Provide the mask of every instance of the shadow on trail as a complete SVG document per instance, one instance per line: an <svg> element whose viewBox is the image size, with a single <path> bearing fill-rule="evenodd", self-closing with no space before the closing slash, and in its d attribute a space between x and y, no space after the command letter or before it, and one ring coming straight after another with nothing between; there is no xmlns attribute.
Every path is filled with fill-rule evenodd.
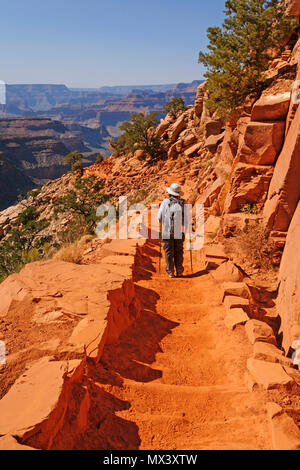
<svg viewBox="0 0 300 470"><path fill-rule="evenodd" d="M140 382L149 382L163 376L160 370L153 369L149 366L155 361L156 354L162 351L160 345L161 340L167 335L171 333L172 329L180 324L171 321L156 313L156 304L159 297L157 293L150 289L139 286L137 286L137 295L142 303L142 311L140 316L136 322L123 333L116 342L105 346L100 363L112 372L113 371L122 377Z"/></svg>
<svg viewBox="0 0 300 470"><path fill-rule="evenodd" d="M139 434L139 429L136 423L122 418L116 414L118 411L130 409L131 403L122 399L122 387L125 378L142 383L150 382L162 376L162 371L152 368L151 364L155 361L157 352L162 352L160 344L162 339L169 334L180 324L169 320L157 313L157 303L160 297L154 290L136 285L136 297L140 300L142 308L141 313L137 321L119 336L118 340L105 345L100 362L88 361L87 366L87 374L91 397L90 408L88 412L88 424L86 432L90 435L91 439L81 436L81 442L77 441L74 448L107 449L116 450L139 449L141 441ZM134 275L134 280L151 279L153 274L156 270L152 260L159 256L155 248L156 244L148 241L142 250L137 250L137 265Z"/></svg>
<svg viewBox="0 0 300 470"><path fill-rule="evenodd" d="M195 278L200 277L208 274L210 272L206 270L199 270L201 271L197 271L197 272L184 275L183 275L180 277L184 279Z"/></svg>
<svg viewBox="0 0 300 470"><path fill-rule="evenodd" d="M133 279L135 283L141 280L151 280L153 275L157 271L153 262L153 258L158 258L159 254L154 247L158 245L155 241L147 240L143 248L137 247L136 260L133 272Z"/></svg>

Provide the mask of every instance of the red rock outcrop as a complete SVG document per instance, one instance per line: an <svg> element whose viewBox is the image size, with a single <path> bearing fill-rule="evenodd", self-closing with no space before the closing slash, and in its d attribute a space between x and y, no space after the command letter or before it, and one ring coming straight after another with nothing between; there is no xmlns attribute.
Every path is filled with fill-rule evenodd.
<svg viewBox="0 0 300 470"><path fill-rule="evenodd" d="M291 97L291 93L289 92L275 95L263 95L254 105L252 109L251 116L252 121L284 121L287 115L290 103Z"/></svg>
<svg viewBox="0 0 300 470"><path fill-rule="evenodd" d="M2 321L13 321L15 327L10 336L6 331L7 353L7 363L11 368L23 356L23 370L17 367L15 381L12 387L2 391L7 392L0 402L0 431L1 437L0 448L11 448L15 439L17 443L34 436L34 447L51 448L53 440L59 428L66 425L64 415L68 415L68 410L80 404L82 411L79 415L79 426L84 426L81 416L89 402L89 392L84 392L84 374L87 358L93 358L96 362L100 361L104 345L117 340L121 333L138 318L141 310L141 304L135 288L134 279L140 276L141 257L146 258L140 250L145 240L129 240L120 242L115 240L96 251L95 258L98 264L78 265L71 263L52 261L32 263L19 273L11 276L0 285L1 295L3 301L0 314ZM25 350L17 351L15 337L19 335L19 344L25 345ZM70 442L79 429L75 425L74 432L68 438ZM34 356L31 352L40 350L40 354ZM0 377L5 384L5 372ZM87 398L80 397L80 389ZM18 324L23 327L15 332ZM28 371L23 375L25 364ZM42 340L46 334L47 344ZM40 359L33 363L33 359Z"/></svg>
<svg viewBox="0 0 300 470"><path fill-rule="evenodd" d="M277 311L281 319L282 343L286 353L288 353L294 341L300 340L300 257L300 202L298 205L289 228L286 243L281 262L278 280L279 280L279 291L277 301Z"/></svg>
<svg viewBox="0 0 300 470"><path fill-rule="evenodd" d="M299 106L297 112L286 137L282 151L278 158L270 185L268 196L264 209L264 216L269 230L287 231L290 222L294 213L300 197L300 187L299 183L300 177L300 162L299 158L300 152L300 108Z"/></svg>
<svg viewBox="0 0 300 470"><path fill-rule="evenodd" d="M238 212L246 203L251 203L263 205L273 172L272 168L262 166L246 165L239 163L236 167L231 181L231 185L224 206L224 213Z"/></svg>
<svg viewBox="0 0 300 470"><path fill-rule="evenodd" d="M284 138L285 122L261 123L263 122L250 122L246 128L244 136L244 142L239 151L239 161L255 165L264 165L273 164L278 156L283 144Z"/></svg>

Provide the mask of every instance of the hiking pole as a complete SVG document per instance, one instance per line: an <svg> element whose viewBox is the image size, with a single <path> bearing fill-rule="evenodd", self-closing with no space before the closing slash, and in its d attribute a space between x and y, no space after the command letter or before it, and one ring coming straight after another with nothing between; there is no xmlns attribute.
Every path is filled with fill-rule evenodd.
<svg viewBox="0 0 300 470"><path fill-rule="evenodd" d="M189 237L190 257L191 272L193 275L193 270L192 255L192 251L191 236L191 230L189 230Z"/></svg>
<svg viewBox="0 0 300 470"><path fill-rule="evenodd" d="M159 228L159 274L161 271L161 225Z"/></svg>

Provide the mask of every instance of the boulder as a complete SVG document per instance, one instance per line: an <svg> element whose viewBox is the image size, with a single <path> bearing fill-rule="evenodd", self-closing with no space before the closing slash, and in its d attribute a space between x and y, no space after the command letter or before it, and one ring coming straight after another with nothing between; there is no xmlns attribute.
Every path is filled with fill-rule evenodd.
<svg viewBox="0 0 300 470"><path fill-rule="evenodd" d="M112 341L139 316L140 306L135 290L132 278L135 271L135 257L137 240L122 240L122 249L120 240L114 240L109 244L105 245L103 253L96 252L95 257L99 259L97 264L80 265L69 262L53 260L43 261L27 264L19 273L8 277L0 286L0 294L2 301L0 312L0 316L4 316L18 313L16 329L19 325L18 321L23 323L21 331L21 337L25 335L27 330L39 329L35 325L42 325L43 332L49 331L49 340L53 338L52 328L56 323L66 336L66 341L79 348L83 351L85 346L87 354L99 357L104 341ZM36 334L30 346L38 347L43 336ZM70 319L72 319L74 331L70 331ZM141 238L139 242L144 243Z"/></svg>
<svg viewBox="0 0 300 470"><path fill-rule="evenodd" d="M222 141L224 139L225 133L221 133L223 134L213 135L211 135L206 139L204 144L204 148L208 149L211 153L214 153L217 149L218 146Z"/></svg>
<svg viewBox="0 0 300 470"><path fill-rule="evenodd" d="M282 345L287 354L294 341L300 340L300 285L299 281L300 277L300 247L299 243L300 237L300 201L291 223L286 240L286 244L284 249L280 267L278 279L279 283L279 290L276 305L277 312L281 319L280 333L282 334Z"/></svg>
<svg viewBox="0 0 300 470"><path fill-rule="evenodd" d="M188 148L184 151L184 155L187 157L191 157L194 154L201 148L202 144L198 142L198 143L195 144Z"/></svg>
<svg viewBox="0 0 300 470"><path fill-rule="evenodd" d="M255 122L251 122L247 125L244 137L244 142L239 152L239 162L248 163L254 165L273 165L281 150L284 140L285 122L275 122L269 123Z"/></svg>
<svg viewBox="0 0 300 470"><path fill-rule="evenodd" d="M183 141L183 147L188 147L194 144L194 143L196 139L195 135L192 133L188 133L188 134L184 136Z"/></svg>
<svg viewBox="0 0 300 470"><path fill-rule="evenodd" d="M219 135L223 126L223 124L221 120L219 119L210 119L206 121L204 125L205 137L206 139L211 136L214 135Z"/></svg>
<svg viewBox="0 0 300 470"><path fill-rule="evenodd" d="M265 361L269 362L278 363L283 364L281 365L291 366L292 364L291 360L283 355L283 351L282 351L273 344L268 343L260 341L256 341L254 344L253 358L256 359Z"/></svg>
<svg viewBox="0 0 300 470"><path fill-rule="evenodd" d="M165 133L169 127L172 121L171 117L168 114L165 119L161 119L160 123L157 128L156 131L157 135L160 137L162 137Z"/></svg>
<svg viewBox="0 0 300 470"><path fill-rule="evenodd" d="M254 319L250 319L247 323L245 327L246 333L249 340L251 344L256 344L254 343L258 341L270 343L276 346L277 345L273 330L267 323Z"/></svg>
<svg viewBox="0 0 300 470"><path fill-rule="evenodd" d="M247 299L249 299L250 295L249 289L246 283L242 282L227 282L229 281L222 283L222 289L223 295L222 293L223 301L226 296L234 296L241 297Z"/></svg>
<svg viewBox="0 0 300 470"><path fill-rule="evenodd" d="M231 308L227 313L225 317L225 326L231 330L233 330L236 326L240 325L244 325L249 319L248 315L245 312L242 308Z"/></svg>
<svg viewBox="0 0 300 470"><path fill-rule="evenodd" d="M271 426L272 436L272 442L274 450L300 450L300 431L298 427L292 418L285 413L281 407L277 403L269 402L266 407Z"/></svg>
<svg viewBox="0 0 300 470"><path fill-rule="evenodd" d="M249 300L241 297L229 295L225 297L224 302L225 307L227 311L227 313L232 309L241 309L248 313L250 305L249 304Z"/></svg>
<svg viewBox="0 0 300 470"><path fill-rule="evenodd" d="M170 127L168 132L169 140L172 143L176 141L178 136L187 126L186 118L185 114L182 114Z"/></svg>
<svg viewBox="0 0 300 470"><path fill-rule="evenodd" d="M287 92L275 95L263 95L254 105L252 109L251 116L252 121L285 121L289 108L291 97L291 92Z"/></svg>
<svg viewBox="0 0 300 470"><path fill-rule="evenodd" d="M229 213L238 212L247 203L264 204L273 172L272 167L262 166L255 166L239 163L233 172L230 183L230 187L224 204L224 212Z"/></svg>
<svg viewBox="0 0 300 470"><path fill-rule="evenodd" d="M247 360L247 368L250 373L253 377L258 385L262 386L266 390L273 389L290 386L293 382L293 379L287 375L284 369L280 364L276 363L267 362L251 358Z"/></svg>
<svg viewBox="0 0 300 470"><path fill-rule="evenodd" d="M242 280L244 276L243 276L242 272L238 269L233 262L229 261L227 261L219 266L215 271L211 273L211 274L215 280L220 281L231 281L236 282Z"/></svg>
<svg viewBox="0 0 300 470"><path fill-rule="evenodd" d="M287 231L300 197L300 157L300 105L298 109L289 130L282 150L278 158L270 185L267 200L265 204L263 212L267 227L270 230Z"/></svg>

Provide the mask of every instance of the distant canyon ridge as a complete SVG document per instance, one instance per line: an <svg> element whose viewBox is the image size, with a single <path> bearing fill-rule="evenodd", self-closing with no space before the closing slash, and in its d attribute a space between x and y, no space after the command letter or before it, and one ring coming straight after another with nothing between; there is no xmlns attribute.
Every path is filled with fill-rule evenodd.
<svg viewBox="0 0 300 470"><path fill-rule="evenodd" d="M76 89L61 85L34 84L30 85L6 85L6 105L0 105L0 211L12 204L29 190L51 179L58 178L69 169L63 162L63 156L74 150L79 150L84 156L84 166L94 164L98 152L107 157L110 153L108 139L120 135L119 126L133 114L140 112L144 113L157 112L159 118L163 118L163 106L175 97L183 97L186 106L193 104L198 86L203 81L195 80L190 83L159 85L125 86L107 86L96 89Z"/></svg>

